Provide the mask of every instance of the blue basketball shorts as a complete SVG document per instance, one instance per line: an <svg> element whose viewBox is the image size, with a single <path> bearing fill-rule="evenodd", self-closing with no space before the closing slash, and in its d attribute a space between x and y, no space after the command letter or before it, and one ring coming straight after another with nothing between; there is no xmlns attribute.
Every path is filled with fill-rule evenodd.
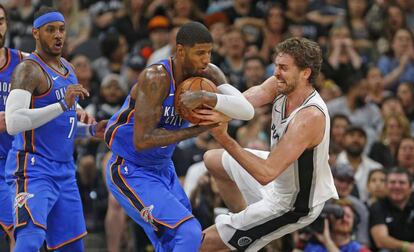
<svg viewBox="0 0 414 252"><path fill-rule="evenodd" d="M111 192L130 217L143 228L151 241L156 251L171 251L174 246L174 236L176 229L180 224L193 217L190 203L178 180L173 163L170 161L160 166L166 166L154 168L139 166L118 156L113 155L108 163L106 170L106 177L107 185Z"/></svg>
<svg viewBox="0 0 414 252"><path fill-rule="evenodd" d="M46 230L46 239L47 245L50 250L54 250L79 239L86 235L86 229L80 196L76 182L74 162L56 162L45 158L45 157L26 152L18 152L10 151L6 163L6 180L10 187L10 192L14 195L13 204L13 219L15 228L24 228L30 218L36 225Z"/></svg>
<svg viewBox="0 0 414 252"><path fill-rule="evenodd" d="M0 158L0 225L2 230L11 230L13 226L13 217L12 212L13 208L12 205L12 195L10 192L9 187L6 182L5 177L5 167L6 159L4 158L5 159Z"/></svg>

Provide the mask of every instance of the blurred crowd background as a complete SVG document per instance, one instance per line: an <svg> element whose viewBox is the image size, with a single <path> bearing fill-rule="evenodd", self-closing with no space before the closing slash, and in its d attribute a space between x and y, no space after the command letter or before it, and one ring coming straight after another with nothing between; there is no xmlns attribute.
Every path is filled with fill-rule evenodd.
<svg viewBox="0 0 414 252"><path fill-rule="evenodd" d="M395 251L414 251L414 200L412 196L412 177L414 173L414 0L173 0L40 0L1 0L8 10L9 25L6 46L28 52L33 51L35 44L31 34L34 12L42 5L55 6L65 17L68 31L63 55L75 66L78 80L92 94L81 105L98 120L107 119L121 107L124 99L140 73L146 66L173 55L175 48L175 36L179 26L191 20L203 22L212 33L214 44L211 60L226 74L230 83L242 91L260 83L273 74L274 46L290 36L303 36L319 43L323 51L324 60L320 75L315 86L327 104L331 118L330 162L341 201L332 203L340 206L346 211L340 218L328 211L326 216L332 238L342 234L374 251L394 251L386 241L382 228L387 227L387 236L406 243ZM89 235L85 239L86 251L153 251L143 231L127 217L106 188L102 173L110 154L104 143L92 140L77 140L75 155L77 162L77 176ZM205 150L221 147L206 133L180 143L174 154L177 172L192 203L194 214L205 228L213 224L215 215L226 212L213 180L206 172L202 159ZM231 121L229 131L241 145L250 148L269 150L271 106L256 110L255 119L248 122ZM263 251L319 251L311 248L322 243L327 234L309 227L274 242ZM353 220L349 228L344 228L349 214Z"/></svg>

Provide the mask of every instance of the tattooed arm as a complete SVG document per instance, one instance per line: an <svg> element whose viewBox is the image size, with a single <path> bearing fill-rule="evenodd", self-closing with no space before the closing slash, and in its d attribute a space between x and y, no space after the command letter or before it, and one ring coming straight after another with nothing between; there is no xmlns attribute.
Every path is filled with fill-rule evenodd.
<svg viewBox="0 0 414 252"><path fill-rule="evenodd" d="M138 83L131 92L131 96L135 97L134 132L134 145L137 150L142 150L155 147L168 145L194 136L211 128L216 126L216 124L205 126L196 126L173 131L160 128L156 128L162 115L162 104L164 100L169 94L169 85L170 79L165 69L160 65L154 65L144 70L138 79Z"/></svg>

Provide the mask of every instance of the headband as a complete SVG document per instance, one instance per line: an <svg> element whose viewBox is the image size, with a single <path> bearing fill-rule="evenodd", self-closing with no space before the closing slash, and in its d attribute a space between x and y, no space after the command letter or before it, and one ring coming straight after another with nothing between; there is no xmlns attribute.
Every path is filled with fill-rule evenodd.
<svg viewBox="0 0 414 252"><path fill-rule="evenodd" d="M49 12L42 15L35 19L33 23L33 27L37 29L48 23L54 22L58 21L65 22L63 15L59 12L55 11L56 12Z"/></svg>

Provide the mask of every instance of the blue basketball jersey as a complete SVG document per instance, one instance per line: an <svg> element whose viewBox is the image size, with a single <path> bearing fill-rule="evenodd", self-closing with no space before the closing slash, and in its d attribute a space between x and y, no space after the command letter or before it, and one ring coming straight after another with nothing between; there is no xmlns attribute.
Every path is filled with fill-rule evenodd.
<svg viewBox="0 0 414 252"><path fill-rule="evenodd" d="M165 146L152 148L147 150L141 151L136 151L133 141L134 116L135 108L135 97L131 97L131 94L129 94L120 110L111 117L108 123L105 134L105 141L113 153L140 166L154 166L154 168L161 164L165 164L167 160L170 160L173 152L177 143L172 144ZM174 105L175 83L172 71L172 59L167 59L156 63L163 65L170 76L170 87L168 97L163 101L162 108L162 115L157 127L169 130L176 130L181 128L188 127L189 123L181 118L176 112Z"/></svg>
<svg viewBox="0 0 414 252"><path fill-rule="evenodd" d="M4 66L0 70L0 111L5 111L6 101L10 91L10 85L12 73L18 63L20 63L22 59L22 55L19 50L6 48L6 62ZM13 137L6 132L2 132L4 133L0 133L0 158L6 158L8 152L11 148Z"/></svg>
<svg viewBox="0 0 414 252"><path fill-rule="evenodd" d="M73 161L74 141L74 137L77 123L76 108L76 103L74 106L54 119L35 129L23 132L16 135L13 145L13 151L23 151L43 156L51 160L62 162ZM68 70L64 76L49 66L42 60L38 54L32 53L26 60L31 60L39 64L49 79L50 87L47 92L38 96L33 95L31 101L30 108L41 108L58 102L65 98L66 88L70 85L79 83L78 82L74 72L70 65L65 59L61 58L61 64Z"/></svg>

